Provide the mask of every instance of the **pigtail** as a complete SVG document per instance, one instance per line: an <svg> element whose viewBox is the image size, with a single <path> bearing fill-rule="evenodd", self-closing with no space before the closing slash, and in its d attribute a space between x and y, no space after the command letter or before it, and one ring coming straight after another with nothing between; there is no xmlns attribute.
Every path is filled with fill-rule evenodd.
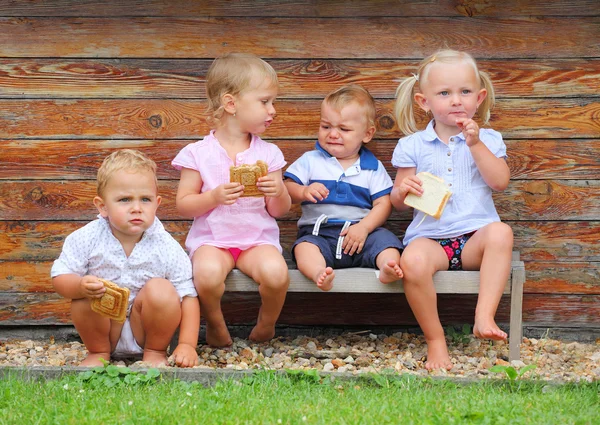
<svg viewBox="0 0 600 425"><path fill-rule="evenodd" d="M479 107L477 112L484 124L488 124L490 117L490 113L494 106L495 102L495 95L494 90L491 79L488 74L482 71L479 71L481 86L487 90L487 95L486 97Z"/></svg>
<svg viewBox="0 0 600 425"><path fill-rule="evenodd" d="M400 83L396 91L396 100L394 110L395 117L399 128L405 135L409 135L418 132L415 119L413 101L413 91L417 80L416 77L409 77Z"/></svg>

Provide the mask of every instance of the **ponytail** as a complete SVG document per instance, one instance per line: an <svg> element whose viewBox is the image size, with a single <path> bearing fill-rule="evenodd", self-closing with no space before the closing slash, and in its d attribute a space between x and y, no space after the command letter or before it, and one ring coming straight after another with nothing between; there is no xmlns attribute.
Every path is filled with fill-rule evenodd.
<svg viewBox="0 0 600 425"><path fill-rule="evenodd" d="M495 103L495 95L493 86L489 75L485 72L479 70L479 74L482 88L485 88L487 92L487 96L478 108L477 112L484 124L488 124L490 117L490 112L493 108Z"/></svg>
<svg viewBox="0 0 600 425"><path fill-rule="evenodd" d="M401 82L396 91L396 100L394 108L394 114L397 121L398 128L406 135L414 134L418 131L415 120L413 102L413 91L417 81L417 77L413 76L405 79Z"/></svg>

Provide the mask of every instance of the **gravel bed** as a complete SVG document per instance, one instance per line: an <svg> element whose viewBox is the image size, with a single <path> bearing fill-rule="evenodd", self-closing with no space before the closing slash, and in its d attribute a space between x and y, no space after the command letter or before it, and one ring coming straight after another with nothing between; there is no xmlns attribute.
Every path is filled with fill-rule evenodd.
<svg viewBox="0 0 600 425"><path fill-rule="evenodd" d="M467 335L448 342L454 367L449 371L442 370L429 372L424 368L426 349L423 336L409 333L375 334L367 332L345 333L335 336L316 336L277 337L268 343L256 344L236 337L232 346L225 349L218 349L203 345L198 346L200 365L196 368L241 370L262 369L315 369L328 372L344 372L352 374L386 371L424 375L475 378L501 376L488 370L494 365L511 365L508 361L508 343L485 341ZM533 371L527 372L526 377L544 380L568 382L590 382L600 380L600 338L594 343L566 342L552 339L524 338L521 350L521 360L512 362L512 366L519 368L533 363L537 366ZM11 366L25 367L34 366L77 366L87 353L83 343L70 341L56 341L51 337L47 340L8 340L0 343L0 367ZM127 359L113 361L114 364L127 365L134 368L147 366L140 361Z"/></svg>

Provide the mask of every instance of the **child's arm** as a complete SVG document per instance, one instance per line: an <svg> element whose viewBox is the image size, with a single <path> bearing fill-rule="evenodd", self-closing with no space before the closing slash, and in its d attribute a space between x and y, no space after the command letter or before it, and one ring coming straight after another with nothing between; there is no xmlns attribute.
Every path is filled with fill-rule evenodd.
<svg viewBox="0 0 600 425"><path fill-rule="evenodd" d="M412 167L408 168L398 168L390 198L393 206L399 211L403 211L409 209L410 207L404 204L404 199L408 193L412 193L418 196L422 195L423 191L421 187L422 183L420 179L416 175L416 167Z"/></svg>
<svg viewBox="0 0 600 425"><path fill-rule="evenodd" d="M510 177L510 170L505 159L496 157L480 139L479 134L479 127L475 121L471 119L458 119L457 124L465 136L467 145L477 166L479 171L487 185L492 189L498 191L502 191L506 189L509 183Z"/></svg>
<svg viewBox="0 0 600 425"><path fill-rule="evenodd" d="M308 186L301 185L290 179L286 179L284 183L291 197L292 202L296 204L305 201L316 203L316 202L324 200L329 194L328 190L322 183L314 183Z"/></svg>
<svg viewBox="0 0 600 425"><path fill-rule="evenodd" d="M198 342L198 338L200 322L200 310L198 297L187 296L183 298L181 305L182 314L180 323L178 344L172 355L177 366L182 367L192 367L198 365L198 356L196 350Z"/></svg>
<svg viewBox="0 0 600 425"><path fill-rule="evenodd" d="M373 232L377 228L383 225L390 215L392 211L392 206L389 195L385 195L380 197L373 202L373 206L370 212L361 220L357 223L349 227L346 231L341 233L345 238L342 246L345 254L352 255L355 253L360 253L369 234Z"/></svg>
<svg viewBox="0 0 600 425"><path fill-rule="evenodd" d="M291 199L287 189L283 182L282 173L281 169L270 173L266 176L259 178L257 184L258 189L264 193L266 198L265 197L266 208L269 214L274 218L281 217L289 211L291 206Z"/></svg>
<svg viewBox="0 0 600 425"><path fill-rule="evenodd" d="M239 198L242 193L243 186L236 182L223 184L212 190L201 193L202 183L202 178L198 171L182 167L180 180L176 200L176 205L178 212L187 218L193 218L204 214L220 205L231 205Z"/></svg>
<svg viewBox="0 0 600 425"><path fill-rule="evenodd" d="M100 298L106 290L102 282L98 281L97 277L91 275L87 275L82 277L76 274L62 274L52 278L52 283L56 292L63 297L68 299L95 298Z"/></svg>

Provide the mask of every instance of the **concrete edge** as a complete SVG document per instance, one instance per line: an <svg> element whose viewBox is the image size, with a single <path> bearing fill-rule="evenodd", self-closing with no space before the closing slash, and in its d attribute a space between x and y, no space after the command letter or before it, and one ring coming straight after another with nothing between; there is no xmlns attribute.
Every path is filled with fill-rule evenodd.
<svg viewBox="0 0 600 425"><path fill-rule="evenodd" d="M273 372L278 375L286 376L287 370L272 370L262 369L244 370L210 369L199 368L185 369L170 367L168 368L159 368L161 378L168 381L177 380L187 382L197 382L206 387L211 387L221 381L233 380L238 381L262 372ZM422 380L445 381L463 385L479 384L484 382L503 383L509 383L509 380L498 375L484 376L480 378L448 376L426 376L410 373L395 374L387 372L354 374L346 372L330 372L318 371L319 376L325 380L345 382L370 382L377 383L375 375L385 376L391 380L398 380L404 378ZM67 376L78 374L92 369L84 367L47 367L43 366L25 367L2 366L0 370L0 379L16 378L28 382L44 380L57 380ZM558 386L581 383L570 381L566 381L530 379L520 379L514 383L537 384L547 386ZM131 368L131 370L143 373L147 372L148 368Z"/></svg>

